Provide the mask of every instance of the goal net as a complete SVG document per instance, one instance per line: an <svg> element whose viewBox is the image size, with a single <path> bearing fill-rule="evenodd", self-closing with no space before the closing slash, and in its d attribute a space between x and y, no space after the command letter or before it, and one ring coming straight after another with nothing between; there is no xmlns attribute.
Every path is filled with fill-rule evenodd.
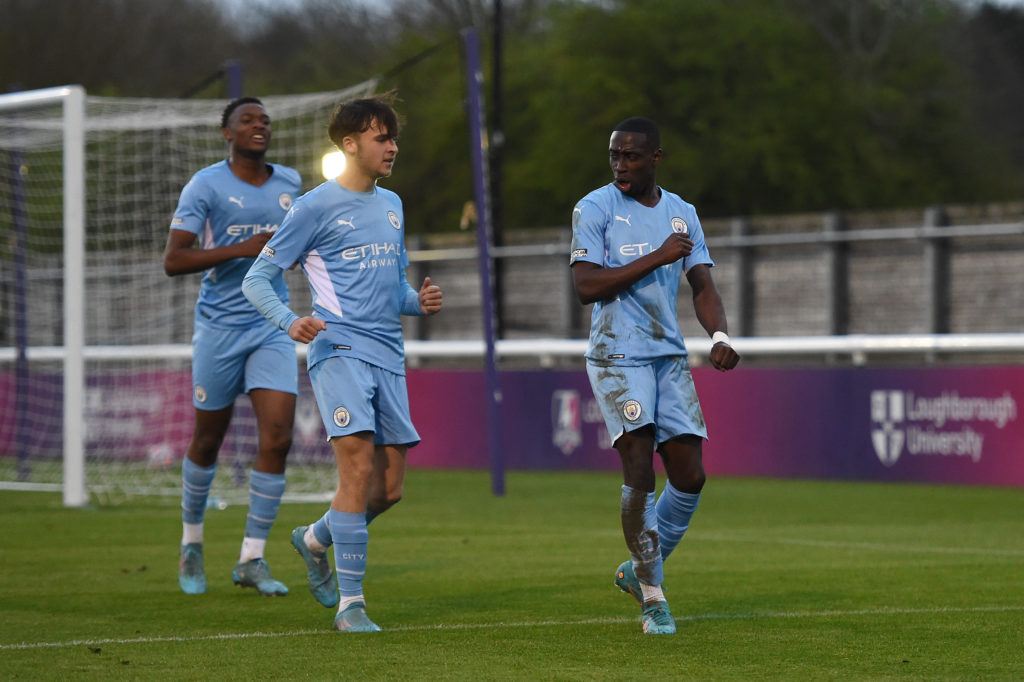
<svg viewBox="0 0 1024 682"><path fill-rule="evenodd" d="M162 253L179 192L194 172L227 156L218 125L226 100L133 99L86 96L79 87L0 95L0 223L5 227L0 246L0 488L64 491L66 504L110 503L134 494L180 494L180 463L190 438L193 420L190 373L192 314L201 274L168 278L162 270ZM262 98L274 123L269 160L296 168L302 175L304 192L322 181L321 159L331 148L325 129L332 109L340 101L372 92L377 83L370 81L339 91ZM289 456L288 494L293 498L324 495L335 488L335 467L308 384L301 385L293 449ZM256 450L256 427L248 397L241 396L221 452L212 497L230 503L247 500L248 472ZM295 307L308 306L309 292L300 271L286 274ZM308 382L301 359L300 381Z"/></svg>

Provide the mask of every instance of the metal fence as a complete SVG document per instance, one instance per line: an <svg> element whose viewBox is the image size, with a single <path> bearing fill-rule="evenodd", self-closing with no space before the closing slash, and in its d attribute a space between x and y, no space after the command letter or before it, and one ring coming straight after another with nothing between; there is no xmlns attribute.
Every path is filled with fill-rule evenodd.
<svg viewBox="0 0 1024 682"><path fill-rule="evenodd" d="M725 303L732 335L751 338L868 335L1016 333L1024 330L1024 207L1002 205L999 210L929 208L915 215L910 212L879 214L825 214L703 221L709 249L716 265L712 272ZM106 301L87 319L86 346L188 344L192 333L192 312L200 277L164 277L159 254L123 253L111 267L110 253L86 263L86 288L89 299ZM503 339L583 339L589 332L589 308L575 301L568 261L570 230L566 227L512 232L492 253L501 265ZM453 341L482 339L481 288L472 233L410 238L410 282L418 283L427 274L444 289L443 314L427 318L406 318L406 338L412 341ZM62 329L59 305L63 265L57 259L28 269L29 346L60 346ZM0 348L13 346L12 268L0 271ZM684 336L699 338L706 335L696 322L685 284L680 294L679 313ZM287 272L294 310L309 309L309 291L300 272Z"/></svg>

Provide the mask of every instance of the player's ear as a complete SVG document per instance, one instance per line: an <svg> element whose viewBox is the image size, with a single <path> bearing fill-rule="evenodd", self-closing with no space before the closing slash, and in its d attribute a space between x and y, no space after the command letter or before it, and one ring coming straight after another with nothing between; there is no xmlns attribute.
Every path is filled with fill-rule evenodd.
<svg viewBox="0 0 1024 682"><path fill-rule="evenodd" d="M232 138L231 130L226 127L221 129L222 135L226 141L230 143Z"/></svg>
<svg viewBox="0 0 1024 682"><path fill-rule="evenodd" d="M351 154L353 155L357 152L358 144L354 136L345 136L342 140L342 151L347 154Z"/></svg>
<svg viewBox="0 0 1024 682"><path fill-rule="evenodd" d="M653 152L652 158L655 164L661 161L663 154L663 150L659 147Z"/></svg>

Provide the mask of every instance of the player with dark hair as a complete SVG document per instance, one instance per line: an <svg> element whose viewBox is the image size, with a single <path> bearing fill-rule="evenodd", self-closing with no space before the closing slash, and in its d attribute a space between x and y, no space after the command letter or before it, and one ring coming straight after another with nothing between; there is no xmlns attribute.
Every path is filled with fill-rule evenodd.
<svg viewBox="0 0 1024 682"><path fill-rule="evenodd" d="M614 182L585 195L575 206L572 216L573 234L570 261L576 293L582 304L594 303L587 359L587 372L613 444L620 455L624 480L620 503L622 529L630 558L617 569L614 583L634 597L642 607L643 632L650 634L673 634L677 629L663 592L663 563L680 541L697 506L706 477L702 464L702 439L708 435L688 363L688 356L676 315L676 302L683 273L690 285L697 319L713 340L710 363L722 372L734 368L740 359L730 343L723 303L709 271L713 265L694 206L656 184L656 169L663 156L658 128L650 119L635 117L620 122L611 134L608 154ZM669 480L656 501L653 451L660 453Z"/></svg>
<svg viewBox="0 0 1024 682"><path fill-rule="evenodd" d="M329 510L313 524L294 529L292 543L306 562L311 592L323 606L338 608L333 627L344 632L369 632L381 629L367 616L362 584L367 565L368 523L399 501L403 492L407 450L420 441L411 420L406 385L401 316L438 313L442 304L441 290L427 277L417 292L406 280L407 257L403 208L398 194L377 186L377 179L390 176L397 152L398 119L387 100L369 97L338 105L329 126L329 137L345 155L346 167L336 179L327 181L298 199L277 233L266 246L243 281L244 294L273 323L297 341L308 343L308 368L317 401L338 466L338 486ZM300 318L285 305L270 283L296 261L301 263L313 294L313 315ZM325 553L333 544L335 571L331 569Z"/></svg>
<svg viewBox="0 0 1024 682"><path fill-rule="evenodd" d="M225 107L222 113L221 120L221 129L229 128L231 117L235 110L244 105L249 104L253 104L263 106L262 101L258 98L251 96L243 96L230 101Z"/></svg>
<svg viewBox="0 0 1024 682"><path fill-rule="evenodd" d="M179 569L179 585L187 595L206 592L206 580L203 563L203 520L211 485L215 475L218 453L231 420L236 396L248 392L258 426L258 448L250 477L250 503L240 555L231 577L235 583L267 595L285 595L288 587L272 578L264 554L267 537L275 520L285 486L286 457L290 448L297 391L297 359L294 341L264 319L243 296L241 280L302 189L296 170L264 160L271 137L271 120L259 98L245 97L231 101L223 111L221 132L228 145L228 158L197 172L181 192L164 253L164 269L169 276L204 272L194 315L192 375L195 416L194 430L182 468L183 488L182 506L183 530ZM282 276L270 284L286 300L288 292Z"/></svg>

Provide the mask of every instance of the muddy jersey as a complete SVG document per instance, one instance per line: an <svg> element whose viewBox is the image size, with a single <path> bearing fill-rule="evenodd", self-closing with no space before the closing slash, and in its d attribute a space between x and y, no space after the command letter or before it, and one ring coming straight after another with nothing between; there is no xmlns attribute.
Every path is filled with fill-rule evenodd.
<svg viewBox="0 0 1024 682"><path fill-rule="evenodd" d="M694 244L691 255L658 268L610 300L598 301L593 307L587 359L595 364L614 365L636 365L648 363L657 358L688 355L677 318L677 298L682 275L696 264L714 265L707 250L703 231L694 207L676 195L663 189L657 206L648 207L623 194L614 184L609 184L588 194L577 203L572 214L572 240L570 264L580 261L590 262L606 268L622 266L657 249L671 233L687 233Z"/></svg>

